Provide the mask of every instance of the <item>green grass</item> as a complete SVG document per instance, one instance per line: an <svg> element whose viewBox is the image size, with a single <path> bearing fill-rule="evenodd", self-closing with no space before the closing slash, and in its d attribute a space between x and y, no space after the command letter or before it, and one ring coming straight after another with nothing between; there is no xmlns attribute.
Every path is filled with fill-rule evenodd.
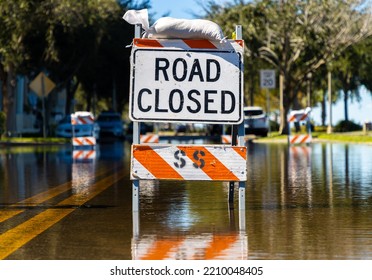
<svg viewBox="0 0 372 280"><path fill-rule="evenodd" d="M323 133L315 133L314 136L315 137L322 140L336 141L343 142L367 143L372 143L372 133L370 132L366 134L360 131L356 132L354 132L336 133L329 134Z"/></svg>
<svg viewBox="0 0 372 280"><path fill-rule="evenodd" d="M60 138L56 138L30 137L4 137L0 138L0 143L19 144L61 144L70 143L72 139Z"/></svg>
<svg viewBox="0 0 372 280"><path fill-rule="evenodd" d="M337 133L327 134L325 130L315 129L315 132L312 133L313 140L315 141L317 140L335 142L360 143L372 144L372 131L370 131L366 134L362 131L353 132ZM256 140L259 142L282 142L287 139L287 135L281 135L277 132L273 132L266 138L260 138Z"/></svg>

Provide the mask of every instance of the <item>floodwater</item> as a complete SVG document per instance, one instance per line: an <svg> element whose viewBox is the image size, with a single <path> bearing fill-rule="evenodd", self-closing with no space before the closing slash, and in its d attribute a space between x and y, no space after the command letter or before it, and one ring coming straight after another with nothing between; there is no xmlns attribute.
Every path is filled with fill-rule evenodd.
<svg viewBox="0 0 372 280"><path fill-rule="evenodd" d="M316 143L309 146L289 147L285 144L248 144L248 180L245 186L245 211L238 211L238 185L235 189L235 200L232 208L228 203L228 184L224 182L164 181L140 181L140 212L133 214L131 210L132 200L131 183L129 179L130 165L130 147L128 143L117 142L98 146L95 158L81 162L72 159L72 152L70 147L24 147L4 148L0 149L0 244L5 232L21 221L12 221L18 217L9 218L11 211L26 210L28 214L22 213L26 219L32 216L32 211L39 213L62 199L83 193L79 198L71 201L80 201L81 205L75 205L74 211L5 257L11 259L228 259L232 260L239 259L372 259L372 146L367 145ZM70 181L71 189L50 200L39 202L37 209L31 208L36 204L24 204L28 199ZM93 189L95 179L107 176L107 170L125 171L125 175L110 183L101 190ZM43 250L33 250L42 246Z"/></svg>

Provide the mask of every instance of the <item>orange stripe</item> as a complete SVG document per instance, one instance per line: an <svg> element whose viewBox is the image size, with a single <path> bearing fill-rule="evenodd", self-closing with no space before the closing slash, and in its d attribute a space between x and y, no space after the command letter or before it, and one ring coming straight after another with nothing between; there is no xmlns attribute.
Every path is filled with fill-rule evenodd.
<svg viewBox="0 0 372 280"><path fill-rule="evenodd" d="M73 138L73 142L77 143L79 145L83 145L83 143L77 138Z"/></svg>
<svg viewBox="0 0 372 280"><path fill-rule="evenodd" d="M161 260L165 259L172 249L177 247L182 243L184 239L180 239L182 240L160 240L156 241L155 245L151 248L150 252L140 259L143 260Z"/></svg>
<svg viewBox="0 0 372 280"><path fill-rule="evenodd" d="M307 117L306 113L305 115L304 113L300 119L300 121L305 120Z"/></svg>
<svg viewBox="0 0 372 280"><path fill-rule="evenodd" d="M237 154L238 153L245 161L247 157L247 148L245 147L240 146L238 147L233 147L233 148Z"/></svg>
<svg viewBox="0 0 372 280"><path fill-rule="evenodd" d="M204 152L205 155L202 157L207 164L201 170L208 175L212 180L224 180L239 181L239 179L223 164L204 147L202 146L195 147L187 146L178 146L179 149L184 150L186 154L191 160L197 164L200 164L194 158L194 151Z"/></svg>
<svg viewBox="0 0 372 280"><path fill-rule="evenodd" d="M79 124L91 124L95 121L89 116L78 116L77 118L79 122Z"/></svg>
<svg viewBox="0 0 372 280"><path fill-rule="evenodd" d="M138 47L146 47L151 48L155 47L159 48L163 48L163 47L159 42L158 40L148 39L141 39L137 38L133 40L133 44L137 46Z"/></svg>
<svg viewBox="0 0 372 280"><path fill-rule="evenodd" d="M300 143L305 143L306 141L309 137L308 135L304 135L302 139L301 138Z"/></svg>
<svg viewBox="0 0 372 280"><path fill-rule="evenodd" d="M297 134L295 137L294 135L291 141L292 144L295 143L299 136Z"/></svg>
<svg viewBox="0 0 372 280"><path fill-rule="evenodd" d="M200 39L183 39L183 40L190 48L201 49L217 49L217 48L213 43L208 40Z"/></svg>
<svg viewBox="0 0 372 280"><path fill-rule="evenodd" d="M236 242L237 238L237 236L213 236L213 239L208 248L206 248L205 255L205 260L215 259L216 257L220 256L223 251L229 248L232 244Z"/></svg>
<svg viewBox="0 0 372 280"><path fill-rule="evenodd" d="M89 159L91 155L96 151L92 150L90 151L85 155L85 159Z"/></svg>
<svg viewBox="0 0 372 280"><path fill-rule="evenodd" d="M92 142L90 138L84 138L85 141L90 145L95 145L95 143L93 141Z"/></svg>
<svg viewBox="0 0 372 280"><path fill-rule="evenodd" d="M141 137L141 142L144 143L148 143L148 142L151 137L152 136L144 135L142 136Z"/></svg>
<svg viewBox="0 0 372 280"><path fill-rule="evenodd" d="M83 151L80 151L74 154L74 156L75 160L76 158L80 158L81 154L82 156Z"/></svg>
<svg viewBox="0 0 372 280"><path fill-rule="evenodd" d="M133 145L132 150L133 148L133 157L138 161L154 176L159 179L174 179L183 180L183 177L179 174L162 158L148 145Z"/></svg>
<svg viewBox="0 0 372 280"><path fill-rule="evenodd" d="M244 48L244 40L235 40L236 43L240 45L240 46Z"/></svg>
<svg viewBox="0 0 372 280"><path fill-rule="evenodd" d="M295 116L291 116L288 121L289 122L293 122L295 120Z"/></svg>
<svg viewBox="0 0 372 280"><path fill-rule="evenodd" d="M222 135L222 143L231 143L231 140L230 136L226 136Z"/></svg>

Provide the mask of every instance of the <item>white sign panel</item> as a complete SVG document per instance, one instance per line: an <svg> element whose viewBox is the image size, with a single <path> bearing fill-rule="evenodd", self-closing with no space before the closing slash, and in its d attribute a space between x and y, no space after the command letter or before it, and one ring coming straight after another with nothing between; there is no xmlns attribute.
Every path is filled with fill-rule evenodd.
<svg viewBox="0 0 372 280"><path fill-rule="evenodd" d="M202 50L166 48L134 48L132 54L131 90L130 99L130 117L133 121L172 122L186 122L239 124L243 119L243 67L240 53L229 50Z"/></svg>
<svg viewBox="0 0 372 280"><path fill-rule="evenodd" d="M275 76L276 78L275 70L260 70L260 87L262 88L266 88L271 89L276 88L276 81Z"/></svg>

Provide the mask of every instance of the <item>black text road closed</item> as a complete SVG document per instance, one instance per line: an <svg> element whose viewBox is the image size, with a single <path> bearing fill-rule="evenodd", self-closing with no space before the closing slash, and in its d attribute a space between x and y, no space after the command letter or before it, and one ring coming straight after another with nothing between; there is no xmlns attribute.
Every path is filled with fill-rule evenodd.
<svg viewBox="0 0 372 280"><path fill-rule="evenodd" d="M210 49L206 50L163 48L138 48L134 47L132 53L132 63L130 105L130 118L134 121L194 122L207 123L221 123L238 124L243 120L243 86L242 82L243 76L241 54L233 50Z"/></svg>

